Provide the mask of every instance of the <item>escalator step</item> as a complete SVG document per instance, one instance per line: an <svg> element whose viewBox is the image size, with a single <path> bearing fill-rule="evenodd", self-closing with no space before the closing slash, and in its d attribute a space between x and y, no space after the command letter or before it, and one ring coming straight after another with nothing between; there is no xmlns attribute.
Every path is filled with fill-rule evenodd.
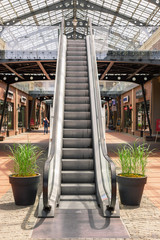
<svg viewBox="0 0 160 240"><path fill-rule="evenodd" d="M62 159L62 170L93 170L94 168L93 159Z"/></svg>
<svg viewBox="0 0 160 240"><path fill-rule="evenodd" d="M83 112L81 111L86 112L84 111L88 112L90 109L90 104L75 104L71 103L73 104L64 104L64 111L68 112L67 111L75 112L73 111L78 112Z"/></svg>
<svg viewBox="0 0 160 240"><path fill-rule="evenodd" d="M61 191L62 195L87 195L91 194L91 195L95 194L95 184L93 183L68 183L66 184L62 183L61 186Z"/></svg>
<svg viewBox="0 0 160 240"><path fill-rule="evenodd" d="M66 148L91 148L92 146L92 138L63 138L63 147Z"/></svg>
<svg viewBox="0 0 160 240"><path fill-rule="evenodd" d="M62 177L61 179L62 183L93 183L95 180L94 172L93 170L91 171L84 171L84 170L82 171L78 170L80 171L72 170L73 171L65 170L64 172L64 169L61 173L61 177Z"/></svg>
<svg viewBox="0 0 160 240"><path fill-rule="evenodd" d="M64 114L64 120L90 120L91 118L91 113L87 111L83 112L78 112L80 111L76 112L71 112L71 111L69 112L65 111Z"/></svg>
<svg viewBox="0 0 160 240"><path fill-rule="evenodd" d="M66 138L88 138L92 137L92 130L88 128L89 129L68 129L70 128L66 129L67 128L63 129L63 137Z"/></svg>
<svg viewBox="0 0 160 240"><path fill-rule="evenodd" d="M65 159L84 159L82 158L87 159L93 159L93 149L91 148L63 148L62 153L62 158Z"/></svg>
<svg viewBox="0 0 160 240"><path fill-rule="evenodd" d="M64 120L64 128L75 129L87 129L89 128L90 130L91 126L91 120Z"/></svg>

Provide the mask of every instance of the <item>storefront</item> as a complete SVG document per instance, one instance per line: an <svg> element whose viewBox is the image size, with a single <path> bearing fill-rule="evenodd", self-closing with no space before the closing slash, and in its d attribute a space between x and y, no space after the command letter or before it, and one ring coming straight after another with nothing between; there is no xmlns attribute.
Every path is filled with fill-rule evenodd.
<svg viewBox="0 0 160 240"><path fill-rule="evenodd" d="M8 103L7 101L6 106L3 119L2 127L2 131L8 132L9 130L13 130L14 126L14 104L9 102ZM2 100L0 100L0 119L2 116L3 107L4 101ZM7 134L8 136L8 133Z"/></svg>
<svg viewBox="0 0 160 240"><path fill-rule="evenodd" d="M147 119L146 109L143 94L141 87L142 86L139 86L121 95L121 116L122 114L121 122L123 131L129 133L134 134L140 137L149 135L149 125ZM151 80L144 85L145 91L146 101L148 114L151 122Z"/></svg>

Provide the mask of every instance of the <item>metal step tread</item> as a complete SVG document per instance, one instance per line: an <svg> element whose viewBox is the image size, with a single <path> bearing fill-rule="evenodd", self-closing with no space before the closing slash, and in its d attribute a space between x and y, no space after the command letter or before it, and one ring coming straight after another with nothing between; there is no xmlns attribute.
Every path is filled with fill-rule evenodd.
<svg viewBox="0 0 160 240"><path fill-rule="evenodd" d="M66 96L65 98L65 102L66 104L75 103L73 104L82 103L90 103L90 98L86 96L87 97L83 96L75 96L77 97L73 96Z"/></svg>
<svg viewBox="0 0 160 240"><path fill-rule="evenodd" d="M61 195L60 197L60 201L96 201L96 195Z"/></svg>
<svg viewBox="0 0 160 240"><path fill-rule="evenodd" d="M65 97L69 97L72 96L76 97L81 96L82 98L82 96L86 97L84 96L88 97L89 95L89 90L65 90Z"/></svg>
<svg viewBox="0 0 160 240"><path fill-rule="evenodd" d="M95 183L61 183L61 187L95 187Z"/></svg>
<svg viewBox="0 0 160 240"><path fill-rule="evenodd" d="M68 150L66 151L73 150L77 151L75 150L79 151L80 149L80 151L85 150L83 151L88 150L93 150L93 148L86 148L88 149L84 148L61 148L64 150Z"/></svg>
<svg viewBox="0 0 160 240"><path fill-rule="evenodd" d="M64 120L64 128L75 129L91 129L91 120L77 120L71 119L73 120Z"/></svg>
<svg viewBox="0 0 160 240"><path fill-rule="evenodd" d="M66 61L66 65L69 66L87 66L88 68L87 61L84 60L83 62L83 60L79 61L68 61L70 60Z"/></svg>
<svg viewBox="0 0 160 240"><path fill-rule="evenodd" d="M66 88L70 87L74 87L78 88L76 87L80 88L84 87L84 88L88 87L89 89L89 83L78 82L72 83L74 82L70 83L66 82L65 86Z"/></svg>
<svg viewBox="0 0 160 240"><path fill-rule="evenodd" d="M92 158L88 159L89 158L84 158L80 159L62 159L62 170L70 170L68 171L75 170L82 170L80 171L85 170L94 170L94 162Z"/></svg>
<svg viewBox="0 0 160 240"><path fill-rule="evenodd" d="M91 127L86 129L84 128L79 129L75 128L64 128L63 131L63 137L66 138L64 137L72 138L76 138L91 137L92 135L92 131Z"/></svg>
<svg viewBox="0 0 160 240"><path fill-rule="evenodd" d="M72 147L75 148L73 147L80 148L87 148L92 147L92 138L63 138L63 146L64 148L68 148Z"/></svg>
<svg viewBox="0 0 160 240"><path fill-rule="evenodd" d="M90 195L88 194L94 195L95 193L95 188L96 190L95 183L61 183L61 195Z"/></svg>
<svg viewBox="0 0 160 240"><path fill-rule="evenodd" d="M88 71L88 66L87 65L81 66L82 65L78 66L74 66L76 65L71 66L67 64L66 69L68 71L77 71L75 72L80 71Z"/></svg>
<svg viewBox="0 0 160 240"><path fill-rule="evenodd" d="M87 56L73 56L69 55L71 56L66 56L66 60L69 61L79 61L79 60L83 61L87 61Z"/></svg>
<svg viewBox="0 0 160 240"><path fill-rule="evenodd" d="M70 141L69 140L75 141L73 140L78 141L83 141L81 140L86 141L84 140L89 141L93 138L91 137L89 138L64 138L62 139L68 141L66 140Z"/></svg>
<svg viewBox="0 0 160 240"><path fill-rule="evenodd" d="M88 111L84 112L83 110L83 112L79 111L73 111L75 112L71 111L65 111L64 114L64 120L91 120L91 113Z"/></svg>
<svg viewBox="0 0 160 240"><path fill-rule="evenodd" d="M81 103L77 104L71 103L65 103L64 106L64 111L69 112L67 111L72 112L86 112L84 111L88 112L90 109L90 104L86 103Z"/></svg>
<svg viewBox="0 0 160 240"><path fill-rule="evenodd" d="M94 174L94 170L62 170L61 173L64 174L62 173L67 174L84 174L82 173L87 174Z"/></svg>

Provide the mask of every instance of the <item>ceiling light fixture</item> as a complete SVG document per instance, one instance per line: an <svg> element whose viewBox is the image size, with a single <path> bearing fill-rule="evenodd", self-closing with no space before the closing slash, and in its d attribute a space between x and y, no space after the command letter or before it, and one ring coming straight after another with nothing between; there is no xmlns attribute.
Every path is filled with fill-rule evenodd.
<svg viewBox="0 0 160 240"><path fill-rule="evenodd" d="M72 22L73 26L76 27L78 23L78 21L75 17Z"/></svg>

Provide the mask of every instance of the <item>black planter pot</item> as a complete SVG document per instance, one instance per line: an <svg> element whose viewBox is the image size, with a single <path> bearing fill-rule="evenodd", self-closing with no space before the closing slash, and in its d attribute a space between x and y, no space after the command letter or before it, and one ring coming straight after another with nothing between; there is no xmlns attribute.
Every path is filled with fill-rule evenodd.
<svg viewBox="0 0 160 240"><path fill-rule="evenodd" d="M121 203L124 205L128 205L133 206L140 205L141 200L143 192L144 186L146 183L147 179L146 175L145 177L138 177L134 178L121 176L117 175L117 180L119 187L119 191Z"/></svg>
<svg viewBox="0 0 160 240"><path fill-rule="evenodd" d="M26 206L26 205L30 205L34 204L37 192L38 186L38 184L40 180L40 174L35 175L37 176L29 177L15 177L12 175L9 176L9 181L11 184L14 197L16 206L17 205Z"/></svg>

